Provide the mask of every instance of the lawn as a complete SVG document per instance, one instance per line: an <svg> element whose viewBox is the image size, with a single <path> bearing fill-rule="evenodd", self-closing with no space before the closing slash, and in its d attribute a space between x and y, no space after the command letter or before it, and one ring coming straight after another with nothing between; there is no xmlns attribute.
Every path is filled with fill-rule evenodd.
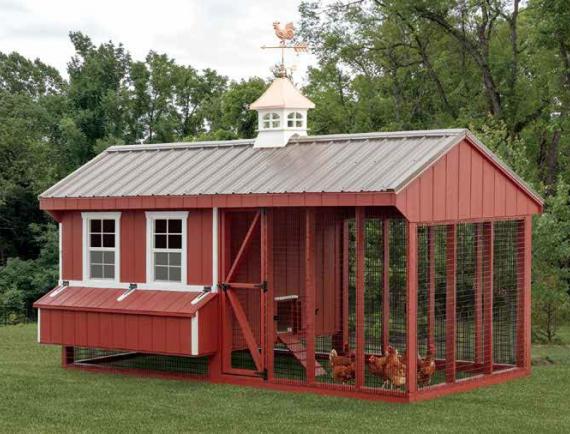
<svg viewBox="0 0 570 434"><path fill-rule="evenodd" d="M436 400L408 405L377 403L307 394L294 394L195 382L139 378L109 374L100 374L60 369L60 348L38 345L35 341L35 325L0 326L0 432L175 432L188 431L211 432L352 432L369 431L394 433L405 432L569 432L570 423L570 346L536 346L534 354L540 366L535 366L532 377Z"/></svg>

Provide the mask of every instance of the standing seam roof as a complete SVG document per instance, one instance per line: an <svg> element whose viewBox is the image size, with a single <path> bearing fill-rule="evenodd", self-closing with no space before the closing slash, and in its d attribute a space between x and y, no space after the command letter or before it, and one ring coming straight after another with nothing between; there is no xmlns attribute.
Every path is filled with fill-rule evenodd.
<svg viewBox="0 0 570 434"><path fill-rule="evenodd" d="M313 136L291 139L287 146L279 148L253 148L253 140L117 146L111 147L40 195L41 198L163 196L270 193L337 192L367 192L400 191L453 146L467 137L485 154L512 176L538 201L543 200L467 130L461 129Z"/></svg>

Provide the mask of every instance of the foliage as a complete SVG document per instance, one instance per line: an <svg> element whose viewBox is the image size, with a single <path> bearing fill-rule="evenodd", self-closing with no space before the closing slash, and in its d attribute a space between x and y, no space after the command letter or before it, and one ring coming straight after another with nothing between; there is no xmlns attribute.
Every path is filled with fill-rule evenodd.
<svg viewBox="0 0 570 434"><path fill-rule="evenodd" d="M560 320L570 313L570 301L568 296L570 292L570 240L567 236L570 232L570 186L562 181L558 185L558 189L556 195L549 197L547 203L547 209L544 214L536 218L535 225L533 259L533 331L536 338L551 343L557 338L557 333L560 326Z"/></svg>
<svg viewBox="0 0 570 434"><path fill-rule="evenodd" d="M300 37L310 43L319 62L309 70L304 91L317 105L309 117L310 134L319 134L457 127L468 127L547 199L544 216L536 218L534 291L536 335L555 337L557 321L563 320L568 302L568 246L570 235L566 210L570 203L566 187L570 182L570 13L565 0L418 1L414 0L345 0L324 4L318 0L300 3ZM29 302L32 292L42 293L53 279L56 257L42 259L43 244L38 242L32 227L48 231L48 217L38 209L38 194L109 146L121 144L248 138L256 135L256 116L246 107L260 95L267 84L259 77L235 82L211 69L198 70L191 65L182 65L166 54L150 51L144 59L134 60L126 48L111 41L97 45L84 33L70 32L70 40L75 52L68 64L68 79L64 79L54 68L37 60L29 60L17 53L0 53L0 268L0 296L12 308Z"/></svg>

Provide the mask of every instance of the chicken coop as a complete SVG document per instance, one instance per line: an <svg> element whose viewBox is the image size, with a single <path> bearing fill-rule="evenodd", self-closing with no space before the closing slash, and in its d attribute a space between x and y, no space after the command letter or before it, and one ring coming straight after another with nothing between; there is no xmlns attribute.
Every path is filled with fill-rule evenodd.
<svg viewBox="0 0 570 434"><path fill-rule="evenodd" d="M402 402L425 399L529 375L530 369L531 216L542 211L542 200L466 129L291 138L283 148L257 148L252 141L128 146L114 146L40 196L41 206L60 223L60 285L34 304L38 309L38 341L62 346L64 367L169 377Z"/></svg>

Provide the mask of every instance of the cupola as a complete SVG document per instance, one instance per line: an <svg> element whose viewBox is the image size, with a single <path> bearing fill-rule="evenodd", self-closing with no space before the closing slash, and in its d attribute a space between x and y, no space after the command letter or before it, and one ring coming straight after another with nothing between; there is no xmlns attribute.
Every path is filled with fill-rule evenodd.
<svg viewBox="0 0 570 434"><path fill-rule="evenodd" d="M278 71L278 75L268 88L249 108L258 112L258 135L254 144L254 148L273 148L286 146L290 138L294 136L307 136L307 111L315 107L314 103L304 96L293 84L288 77L287 70L285 66L285 50L292 50L297 53L307 52L308 46L302 42L287 45L287 41L291 41L295 35L295 29L293 23L288 23L283 26L278 22L273 22L275 36L281 41L275 46L263 46L262 49L279 49L281 53L281 61Z"/></svg>

